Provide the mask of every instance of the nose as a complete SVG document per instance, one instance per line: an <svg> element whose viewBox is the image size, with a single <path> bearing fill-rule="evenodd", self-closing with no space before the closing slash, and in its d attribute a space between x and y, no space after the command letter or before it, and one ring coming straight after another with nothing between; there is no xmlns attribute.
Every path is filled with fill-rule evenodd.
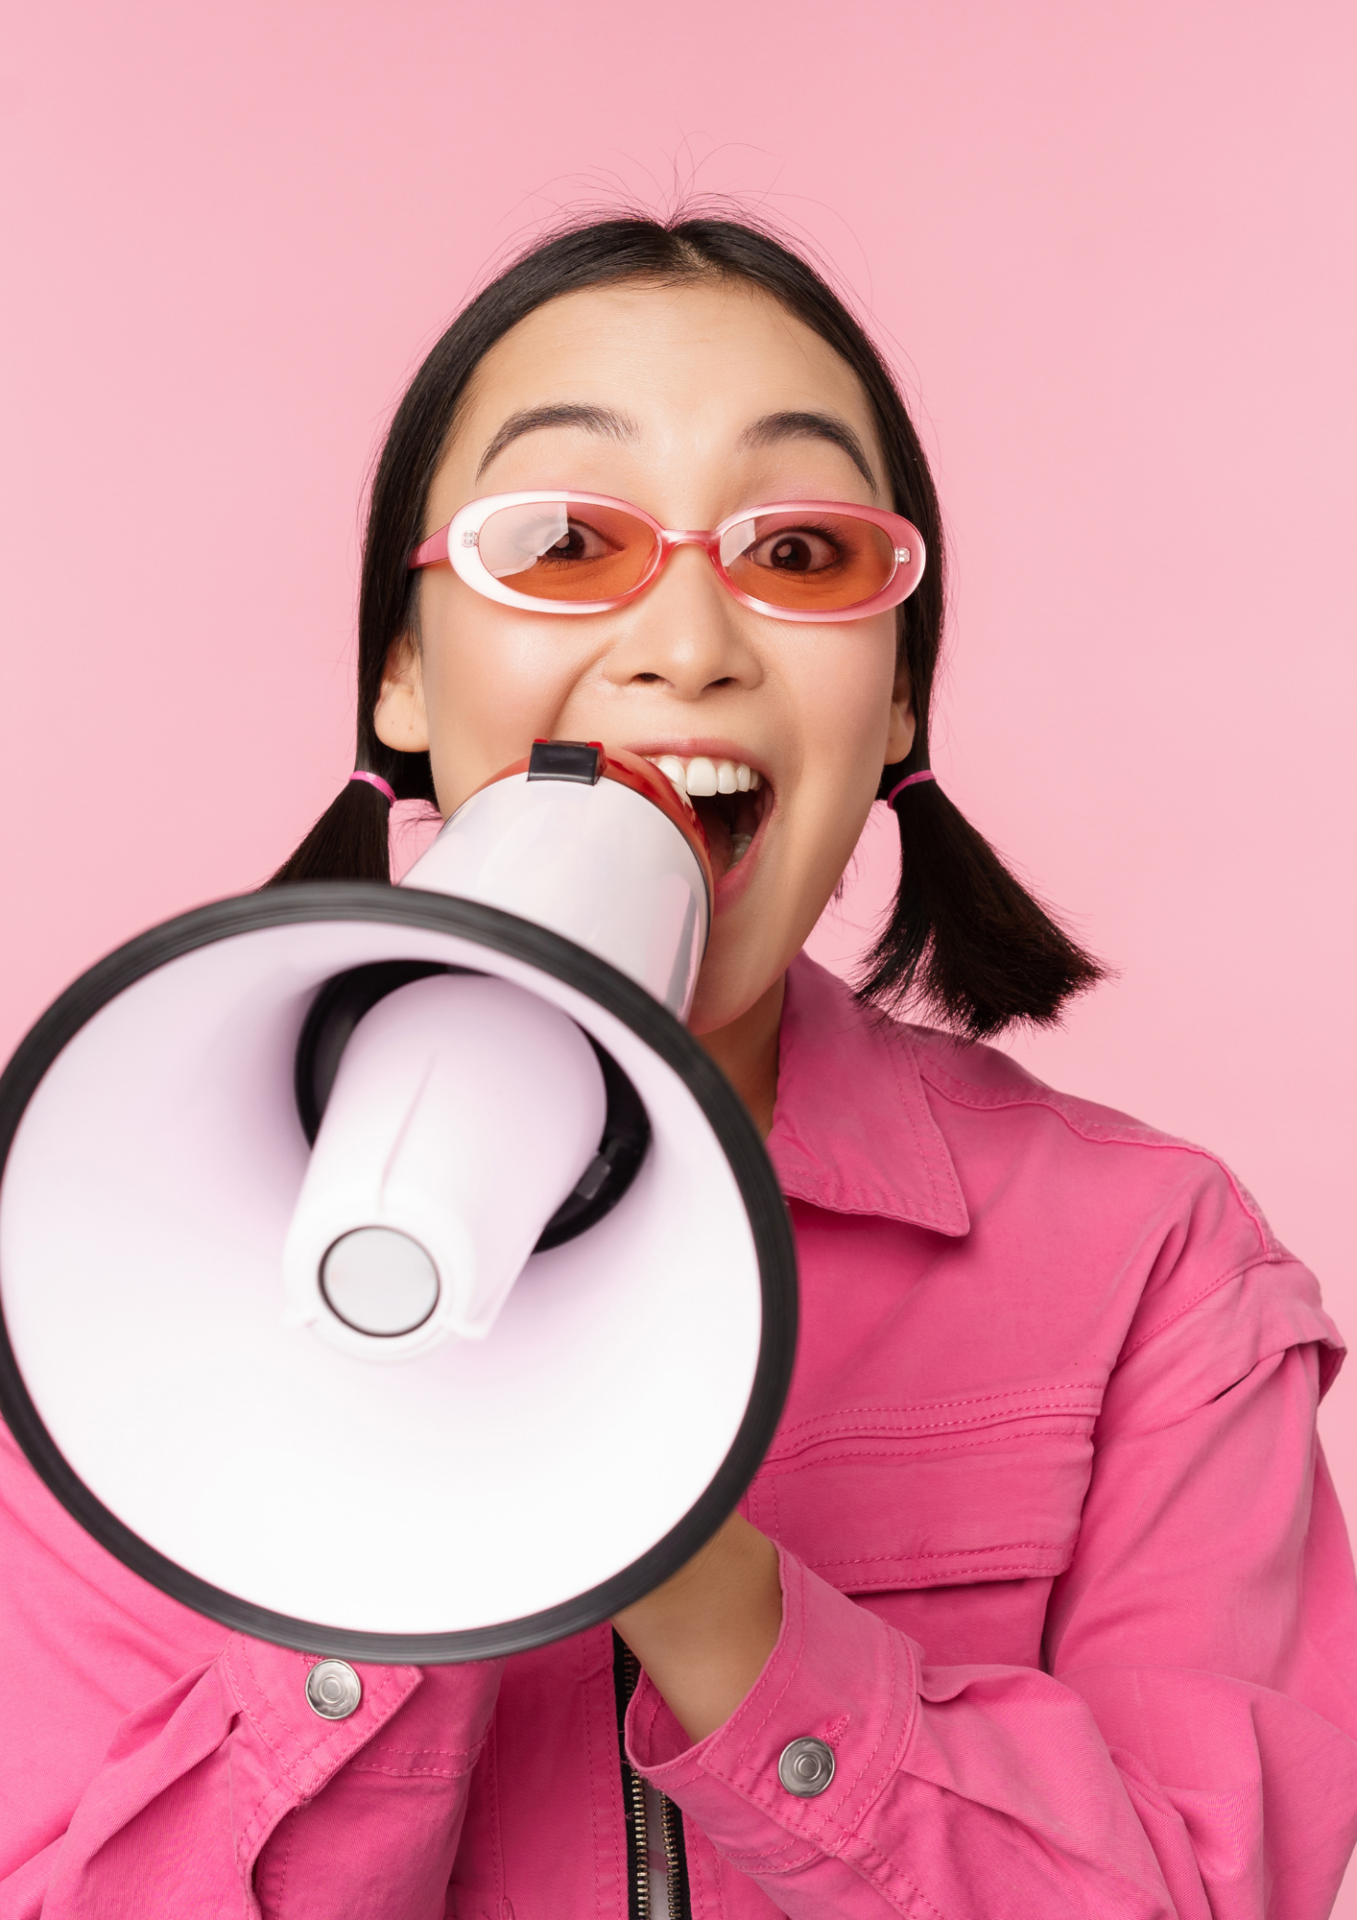
<svg viewBox="0 0 1357 1920"><path fill-rule="evenodd" d="M754 686L763 675L757 653L746 632L743 611L722 585L703 547L696 542L673 548L657 582L630 607L625 634L611 652L606 671L614 686L661 685L682 700L695 700L712 691Z"/></svg>

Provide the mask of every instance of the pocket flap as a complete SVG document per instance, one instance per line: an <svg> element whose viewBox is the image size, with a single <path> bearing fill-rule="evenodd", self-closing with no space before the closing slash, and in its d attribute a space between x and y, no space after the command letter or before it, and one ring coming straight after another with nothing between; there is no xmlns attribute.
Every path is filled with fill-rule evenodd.
<svg viewBox="0 0 1357 1920"><path fill-rule="evenodd" d="M854 1593L1056 1575L1070 1565L1091 1470L1095 1401L1086 1393L1057 1407L989 1412L977 1419L928 1419L931 1408L877 1410L873 1419L857 1413L822 1423L795 1448L791 1434L775 1446L744 1503L751 1521L842 1591Z"/></svg>

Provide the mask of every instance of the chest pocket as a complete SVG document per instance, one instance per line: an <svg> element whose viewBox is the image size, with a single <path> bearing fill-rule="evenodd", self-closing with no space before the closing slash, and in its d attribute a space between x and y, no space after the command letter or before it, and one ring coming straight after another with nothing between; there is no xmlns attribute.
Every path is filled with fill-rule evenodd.
<svg viewBox="0 0 1357 1920"><path fill-rule="evenodd" d="M1092 1464L1091 1434L1101 1395L1095 1386L1023 1389L909 1407L870 1406L805 1420L780 1432L744 1503L750 1519L842 1592L861 1593L1057 1575L1070 1565Z"/></svg>

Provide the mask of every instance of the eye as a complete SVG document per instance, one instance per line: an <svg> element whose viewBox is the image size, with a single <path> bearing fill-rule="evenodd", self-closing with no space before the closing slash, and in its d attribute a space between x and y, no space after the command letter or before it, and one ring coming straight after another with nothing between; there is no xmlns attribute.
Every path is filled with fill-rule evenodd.
<svg viewBox="0 0 1357 1920"><path fill-rule="evenodd" d="M567 524L565 532L550 545L541 549L539 556L542 561L578 563L601 559L617 551L615 544L611 542L596 528L583 521L572 517Z"/></svg>
<svg viewBox="0 0 1357 1920"><path fill-rule="evenodd" d="M808 527L783 527L750 547L743 557L755 566L791 573L816 573L837 565L843 558L842 550L836 541L822 530Z"/></svg>

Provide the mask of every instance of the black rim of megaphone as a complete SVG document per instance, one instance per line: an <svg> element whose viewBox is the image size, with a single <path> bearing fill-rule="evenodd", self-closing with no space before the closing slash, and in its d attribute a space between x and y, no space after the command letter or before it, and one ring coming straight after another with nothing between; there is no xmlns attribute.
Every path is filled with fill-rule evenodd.
<svg viewBox="0 0 1357 1920"><path fill-rule="evenodd" d="M139 1538L91 1493L61 1454L28 1393L9 1340L0 1274L0 1410L27 1459L55 1497L91 1536L140 1577L190 1608L244 1634L296 1649L386 1664L433 1664L495 1658L521 1652L593 1627L647 1594L687 1563L734 1510L768 1450L785 1402L795 1354L798 1300L794 1243L784 1200L759 1136L733 1088L687 1030L650 994L608 963L547 929L481 903L373 882L308 882L215 903L170 920L118 948L75 981L31 1028L0 1078L0 1181L23 1113L50 1066L86 1023L116 996L167 962L224 939L292 924L325 921L374 921L453 935L527 964L586 995L630 1029L678 1074L701 1109L725 1153L748 1215L759 1268L762 1314L759 1355L745 1415L721 1467L686 1516L645 1554L607 1581L553 1608L482 1628L431 1634L370 1633L306 1621L264 1609L199 1579Z"/></svg>

